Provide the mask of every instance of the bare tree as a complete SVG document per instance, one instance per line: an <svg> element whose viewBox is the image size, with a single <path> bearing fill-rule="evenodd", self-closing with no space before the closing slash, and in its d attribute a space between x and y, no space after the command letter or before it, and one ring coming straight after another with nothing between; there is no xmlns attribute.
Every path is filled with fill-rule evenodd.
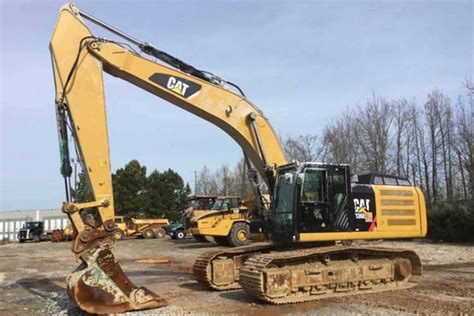
<svg viewBox="0 0 474 316"><path fill-rule="evenodd" d="M284 149L289 160L306 161L316 161L320 158L322 150L320 144L319 139L317 135L306 134L304 135L300 135L297 137L288 137L284 144Z"/></svg>
<svg viewBox="0 0 474 316"><path fill-rule="evenodd" d="M227 165L226 164L222 166L215 172L214 177L214 181L217 187L217 190L218 194L224 196L233 195L232 188L236 188L234 184L235 180L234 176Z"/></svg>
<svg viewBox="0 0 474 316"><path fill-rule="evenodd" d="M393 112L389 103L384 99L373 94L372 98L368 100L365 107L359 106L355 115L357 128L354 129L355 135L363 154L363 159L366 164L366 168L371 171L378 171L384 173L388 171L388 156L390 140L390 135L393 119Z"/></svg>
<svg viewBox="0 0 474 316"><path fill-rule="evenodd" d="M235 179L234 184L234 188L232 189L233 195L237 195L244 199L249 199L254 198L254 194L252 184L250 181L249 172L250 172L246 163L245 159L241 159L237 164L234 170L234 177ZM257 182L261 181L257 176Z"/></svg>
<svg viewBox="0 0 474 316"><path fill-rule="evenodd" d="M196 181L196 190L195 194L208 195L216 195L217 193L216 187L211 174L207 166L204 166L198 173Z"/></svg>
<svg viewBox="0 0 474 316"><path fill-rule="evenodd" d="M353 172L358 172L359 163L358 156L360 147L356 139L354 130L356 128L356 121L353 115L349 112L343 113L341 118L334 120L325 127L323 131L323 151L325 160L335 163L345 163L351 165Z"/></svg>
<svg viewBox="0 0 474 316"><path fill-rule="evenodd" d="M408 106L408 102L405 98L397 101L393 102L394 127L395 131L395 169L397 175L409 176L409 170L410 158L409 151L405 152L404 151L405 148L409 148L411 137L411 133L407 133L408 127L410 123L409 116ZM407 167L406 169L405 164Z"/></svg>
<svg viewBox="0 0 474 316"><path fill-rule="evenodd" d="M431 186L432 196L433 200L437 200L438 196L438 146L440 142L439 135L440 132L439 119L438 120L441 105L443 101L443 95L436 88L433 92L428 95L428 99L424 106L426 123L428 127L429 138L431 153Z"/></svg>
<svg viewBox="0 0 474 316"><path fill-rule="evenodd" d="M467 93L467 97L459 97L456 110L455 149L458 159L462 182L463 192L466 199L469 195L472 199L474 195L474 117L474 86L471 80L466 80L465 85Z"/></svg>

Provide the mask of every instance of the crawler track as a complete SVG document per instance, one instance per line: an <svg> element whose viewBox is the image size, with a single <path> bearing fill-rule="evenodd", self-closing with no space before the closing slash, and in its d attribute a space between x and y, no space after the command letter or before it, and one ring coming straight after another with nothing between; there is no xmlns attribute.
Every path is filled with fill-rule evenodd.
<svg viewBox="0 0 474 316"><path fill-rule="evenodd" d="M234 248L230 248L222 250L215 250L206 252L197 258L193 266L193 273L197 281L204 286L212 289L221 291L241 288L239 282L240 270L244 262L249 256L270 251L274 249L273 245L266 243L260 243L247 246Z"/></svg>
<svg viewBox="0 0 474 316"><path fill-rule="evenodd" d="M247 293L258 299L275 304L288 304L341 296L405 289L416 285L422 273L421 261L414 251L400 249L347 247L334 246L330 247L313 248L253 255L246 260L240 272L240 284Z"/></svg>

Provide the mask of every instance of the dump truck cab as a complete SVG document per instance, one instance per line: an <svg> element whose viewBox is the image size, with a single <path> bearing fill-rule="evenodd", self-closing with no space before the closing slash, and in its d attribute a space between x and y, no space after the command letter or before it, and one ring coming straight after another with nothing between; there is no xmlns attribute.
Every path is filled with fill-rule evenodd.
<svg viewBox="0 0 474 316"><path fill-rule="evenodd" d="M127 228L127 224L124 216L115 216L115 221L114 219L117 228L119 228L125 231Z"/></svg>
<svg viewBox="0 0 474 316"><path fill-rule="evenodd" d="M191 219L195 217L203 214L212 210L218 196L206 195L194 195L189 198L189 206L183 213L184 217L183 228L188 233L191 226Z"/></svg>
<svg viewBox="0 0 474 316"><path fill-rule="evenodd" d="M217 196L207 195L194 195L188 198L188 207L183 212L180 221L172 223L164 228L167 234L173 239L183 239L186 235L190 233L191 221L192 218L203 214L207 212L211 211ZM204 237L196 236L195 239L202 242L207 241Z"/></svg>

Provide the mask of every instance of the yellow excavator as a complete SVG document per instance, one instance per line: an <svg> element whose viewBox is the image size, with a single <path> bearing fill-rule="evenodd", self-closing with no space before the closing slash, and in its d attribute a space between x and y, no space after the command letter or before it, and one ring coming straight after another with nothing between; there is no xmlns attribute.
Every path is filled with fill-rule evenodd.
<svg viewBox="0 0 474 316"><path fill-rule="evenodd" d="M50 43L56 91L55 100L61 158L61 172L65 180L66 200L62 209L69 217L77 233L72 245L72 251L82 264L67 277L68 293L77 305L86 312L101 314L155 308L166 305L165 300L144 287L136 287L125 275L113 254L115 222L103 81L103 72L124 80L218 126L241 146L254 183L260 179L265 182L271 195L270 212L265 212L258 184L254 186L260 212L259 220L252 220L251 230L266 233L270 242L204 253L195 263L194 272L198 282L217 290L241 287L255 298L277 304L299 302L339 296L409 288L416 284L421 275L422 269L419 257L409 250L334 245L334 241L368 239L424 237L427 228L424 196L419 188L396 181L379 182L374 175L352 184L350 166L308 162L287 162L279 138L262 112L248 100L238 86L211 73L197 69L145 42L140 41L80 10L73 3L62 6ZM69 134L73 136L78 156L93 193L93 202L73 203L69 196L71 170L69 152ZM86 19L120 37L120 42L93 35L85 23ZM87 208L97 209L97 225L86 224L81 214Z"/></svg>

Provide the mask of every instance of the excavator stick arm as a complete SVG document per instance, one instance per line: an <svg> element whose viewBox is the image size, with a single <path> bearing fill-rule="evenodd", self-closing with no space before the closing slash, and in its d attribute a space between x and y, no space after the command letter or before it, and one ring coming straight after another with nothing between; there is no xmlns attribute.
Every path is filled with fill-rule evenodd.
<svg viewBox="0 0 474 316"><path fill-rule="evenodd" d="M56 90L56 106L65 109L68 120L67 124L77 144L78 154L91 188L103 222L110 222L114 221L112 186L110 167L109 150L103 81L102 66L86 51L87 40L93 40L94 38L88 28L82 23L74 12L74 6L69 4L62 7L51 40L50 45ZM66 207L72 215L77 207ZM75 225L76 229L80 235L84 228ZM107 224L112 228L112 224Z"/></svg>

